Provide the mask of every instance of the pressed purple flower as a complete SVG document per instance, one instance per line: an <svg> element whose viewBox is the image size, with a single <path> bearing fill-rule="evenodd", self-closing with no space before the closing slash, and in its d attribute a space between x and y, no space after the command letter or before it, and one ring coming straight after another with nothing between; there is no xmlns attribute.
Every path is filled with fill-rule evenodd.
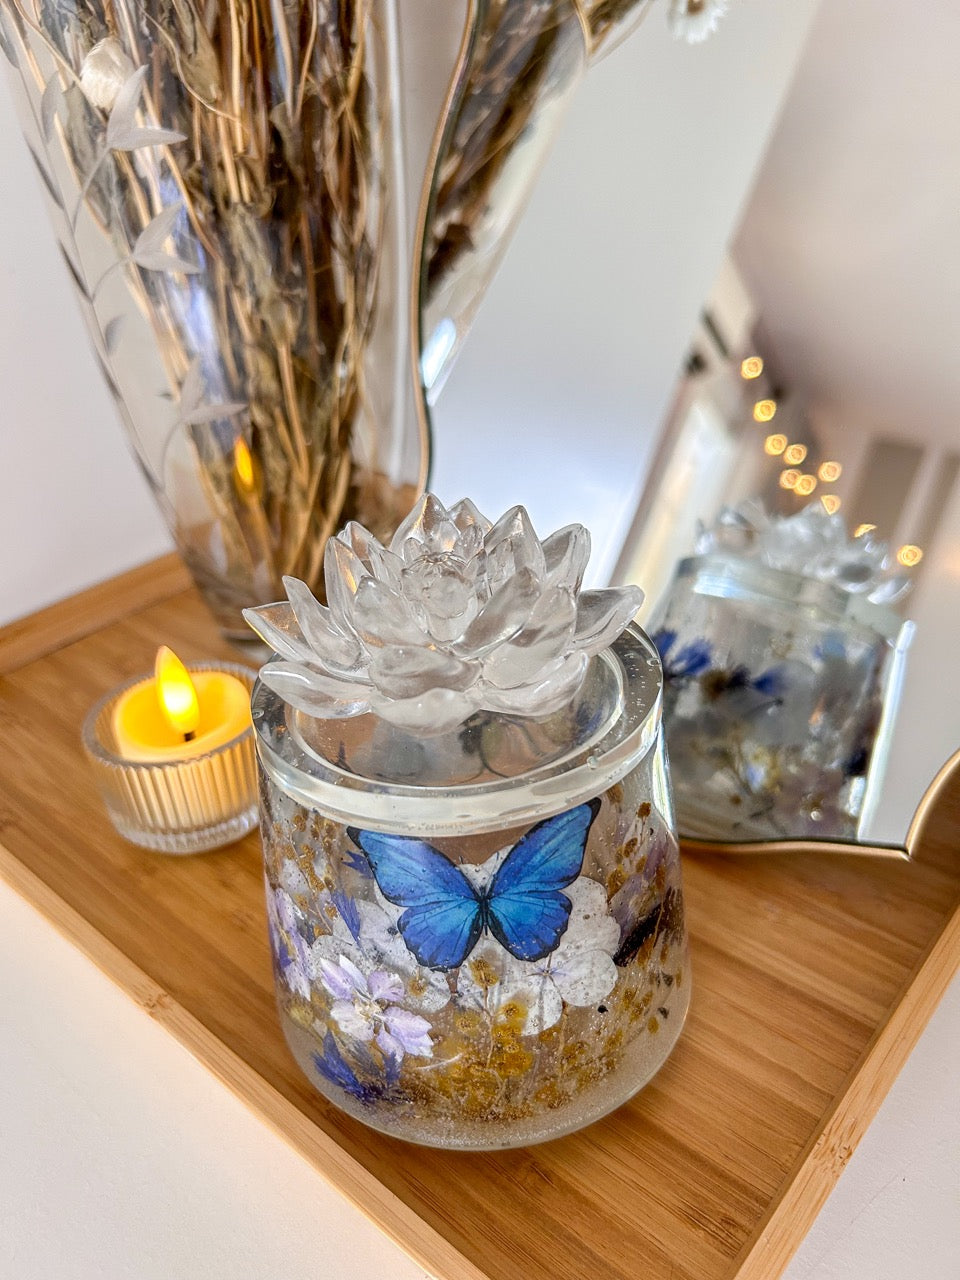
<svg viewBox="0 0 960 1280"><path fill-rule="evenodd" d="M350 1066L342 1056L332 1034L328 1032L324 1040L323 1053L314 1052L312 1056L317 1071L325 1079L365 1104L372 1104L382 1096L382 1089L376 1085L361 1081Z"/></svg>
<svg viewBox="0 0 960 1280"><path fill-rule="evenodd" d="M771 697L778 698L782 696L786 689L786 680L782 671L777 668L771 668L751 680L751 686L759 692Z"/></svg>
<svg viewBox="0 0 960 1280"><path fill-rule="evenodd" d="M374 970L366 975L346 956L341 955L337 963L323 958L319 962L321 980L334 999L331 1009L331 1016L343 1034L362 1044L376 1043L385 1056L399 1063L406 1054L425 1057L432 1057L433 1045L429 1035L430 1022L398 1004L404 997L404 984L400 975L384 970Z"/></svg>
<svg viewBox="0 0 960 1280"><path fill-rule="evenodd" d="M269 935L275 966L281 977L290 990L305 1000L310 1001L312 968L310 949L300 932L293 902L289 895L280 887L274 889L267 883L267 911Z"/></svg>
<svg viewBox="0 0 960 1280"><path fill-rule="evenodd" d="M331 899L340 916L353 938L355 942L359 942L361 925L359 913L355 900L348 895L335 890L331 895Z"/></svg>

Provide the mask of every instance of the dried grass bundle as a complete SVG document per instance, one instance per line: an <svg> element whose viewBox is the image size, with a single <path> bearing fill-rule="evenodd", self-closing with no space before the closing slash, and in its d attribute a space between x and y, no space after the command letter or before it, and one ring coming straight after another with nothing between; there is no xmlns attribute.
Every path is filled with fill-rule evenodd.
<svg viewBox="0 0 960 1280"><path fill-rule="evenodd" d="M54 166L34 154L51 194L65 215L60 237L110 383L123 318L104 315L105 278L89 279L84 244L93 232L112 241L119 270L151 330L178 414L159 458L143 457L153 485L172 507L175 532L196 575L229 611L270 597L284 573L317 583L327 536L354 516L381 534L391 529L412 500L356 460L354 432L365 401L364 360L376 316L378 280L385 230L384 174L390 163L377 75L385 74L378 0L303 0L286 6L261 0L83 0L77 8L61 0L8 0L6 46L25 80L32 80L34 115L51 150L59 140L75 179L75 191L66 192ZM168 472L187 447L217 531L212 546L180 526Z"/></svg>

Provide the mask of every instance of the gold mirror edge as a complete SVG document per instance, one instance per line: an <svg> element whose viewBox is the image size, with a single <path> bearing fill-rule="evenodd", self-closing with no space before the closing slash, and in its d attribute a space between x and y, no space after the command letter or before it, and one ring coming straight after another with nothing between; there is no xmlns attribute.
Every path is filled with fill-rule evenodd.
<svg viewBox="0 0 960 1280"><path fill-rule="evenodd" d="M431 143L421 187L415 234L408 317L414 398L422 447L421 454L423 460L418 489L423 493L429 480L432 443L432 423L421 372L422 346L423 273L427 230L438 163L448 123L458 101L469 64L478 23L485 6L485 0L466 0L465 22L455 64Z"/></svg>
<svg viewBox="0 0 960 1280"><path fill-rule="evenodd" d="M691 854L734 856L806 854L822 854L877 858L893 861L910 861L908 846L896 845L859 843L851 841L810 838L797 838L765 841L725 842L688 837L680 833L678 837L682 851Z"/></svg>
<svg viewBox="0 0 960 1280"><path fill-rule="evenodd" d="M930 810L955 773L960 771L960 748L945 762L925 791L919 803L909 826L905 842L906 849L912 854Z"/></svg>

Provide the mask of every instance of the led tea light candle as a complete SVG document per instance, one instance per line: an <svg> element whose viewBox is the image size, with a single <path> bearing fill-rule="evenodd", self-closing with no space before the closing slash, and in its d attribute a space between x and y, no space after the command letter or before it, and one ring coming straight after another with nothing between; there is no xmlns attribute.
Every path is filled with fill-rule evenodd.
<svg viewBox="0 0 960 1280"><path fill-rule="evenodd" d="M177 656L164 645L158 650L154 680L139 681L117 700L112 714L117 753L125 759L143 762L192 758L213 750L242 734L251 725L249 685L226 670L198 670L193 677Z"/></svg>
<svg viewBox="0 0 960 1280"><path fill-rule="evenodd" d="M88 714L83 733L84 747L96 773L108 814L120 834L137 845L168 853L189 853L217 847L239 839L257 823L256 779L250 709L254 672L231 664L195 664L189 669L165 646L158 651L154 674L138 677L109 694Z"/></svg>

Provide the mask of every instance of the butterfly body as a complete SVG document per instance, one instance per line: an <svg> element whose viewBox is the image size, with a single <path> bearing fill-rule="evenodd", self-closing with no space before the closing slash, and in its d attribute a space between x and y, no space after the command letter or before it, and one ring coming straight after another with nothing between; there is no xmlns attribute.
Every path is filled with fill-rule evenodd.
<svg viewBox="0 0 960 1280"><path fill-rule="evenodd" d="M406 947L428 968L451 969L463 963L484 933L489 933L517 960L540 960L553 951L565 931L571 911L570 899L561 891L580 875L588 834L601 804L597 799L535 825L512 848L487 882L479 888L464 871L429 843L417 839L348 828L348 835L366 856L381 891L388 900L405 908L397 922Z"/></svg>

